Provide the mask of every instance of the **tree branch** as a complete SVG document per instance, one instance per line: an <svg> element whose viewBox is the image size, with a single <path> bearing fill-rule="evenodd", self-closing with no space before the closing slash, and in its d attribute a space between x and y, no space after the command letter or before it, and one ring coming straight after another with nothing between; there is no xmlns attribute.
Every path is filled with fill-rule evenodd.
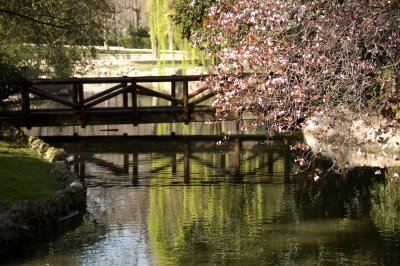
<svg viewBox="0 0 400 266"><path fill-rule="evenodd" d="M392 64L381 67L384 69L392 68L393 67L398 67L396 66L400 65L400 60Z"/></svg>
<svg viewBox="0 0 400 266"><path fill-rule="evenodd" d="M27 20L32 21L39 24L44 25L50 26L56 28L62 29L66 29L69 28L65 25L61 25L53 23L47 22L40 20L34 18L29 16L18 13L13 11L7 10L0 8L0 13L4 13L8 15L19 17Z"/></svg>

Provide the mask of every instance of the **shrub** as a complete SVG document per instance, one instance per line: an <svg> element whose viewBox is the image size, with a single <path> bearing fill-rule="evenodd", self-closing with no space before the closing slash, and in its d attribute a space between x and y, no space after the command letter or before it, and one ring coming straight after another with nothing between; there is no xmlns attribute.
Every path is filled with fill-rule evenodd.
<svg viewBox="0 0 400 266"><path fill-rule="evenodd" d="M2 109L6 108L5 102L9 96L13 94L19 90L22 85L23 80L22 73L22 69L14 64L12 61L8 60L4 54L0 54L0 108Z"/></svg>

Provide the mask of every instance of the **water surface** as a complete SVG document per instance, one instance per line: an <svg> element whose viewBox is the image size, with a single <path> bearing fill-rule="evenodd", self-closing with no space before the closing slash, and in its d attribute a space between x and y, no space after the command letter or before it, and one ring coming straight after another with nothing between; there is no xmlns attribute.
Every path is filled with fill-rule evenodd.
<svg viewBox="0 0 400 266"><path fill-rule="evenodd" d="M317 161L308 169L299 173L294 160L297 155L290 151L289 146L294 140L229 140L220 145L215 140L199 141L171 139L150 139L120 138L84 138L66 142L59 140L51 144L65 149L71 156L71 169L81 174L87 187L87 212L79 226L49 242L40 243L36 248L11 262L26 265L318 265L395 265L400 259L399 215L396 208L400 201L396 188L390 188L382 181L384 170L380 175L374 168L357 168L342 176L332 172L315 180L316 169L329 168L329 162Z"/></svg>

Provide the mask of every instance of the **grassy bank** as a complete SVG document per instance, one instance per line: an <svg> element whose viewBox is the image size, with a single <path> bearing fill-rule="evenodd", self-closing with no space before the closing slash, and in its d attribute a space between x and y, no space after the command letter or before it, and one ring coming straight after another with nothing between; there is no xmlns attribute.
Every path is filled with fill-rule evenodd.
<svg viewBox="0 0 400 266"><path fill-rule="evenodd" d="M10 206L15 203L24 200L38 200L45 199L52 195L57 190L62 188L63 186L62 182L54 175L50 173L50 163L40 157L37 153L26 148L20 148L11 143L3 141L0 141L0 205L6 206Z"/></svg>

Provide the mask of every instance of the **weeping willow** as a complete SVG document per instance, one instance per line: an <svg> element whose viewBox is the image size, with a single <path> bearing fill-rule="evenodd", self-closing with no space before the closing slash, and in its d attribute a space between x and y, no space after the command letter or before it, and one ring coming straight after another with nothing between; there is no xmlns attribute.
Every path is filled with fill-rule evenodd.
<svg viewBox="0 0 400 266"><path fill-rule="evenodd" d="M206 65L206 60L204 54L193 48L190 42L182 36L180 27L173 22L173 11L170 7L170 0L150 0L148 3L149 16L150 36L153 53L157 58L159 72L162 71L167 64L167 60L163 60L162 54L168 53L172 53L172 67L175 67L178 55L182 56L181 67L184 73L186 68L198 65Z"/></svg>
<svg viewBox="0 0 400 266"><path fill-rule="evenodd" d="M182 186L176 186L173 190L166 187L162 182L170 182L172 175L178 183L183 178L184 166L182 163L177 165L176 175L171 174L172 168L165 168L160 174L159 178L151 180L152 189L150 195L149 228L151 245L158 264L163 265L196 265L201 264L208 260L208 264L229 264L229 258L225 259L219 256L224 253L236 254L250 254L255 257L260 256L257 246L263 241L268 242L271 237L270 229L260 229L259 224L266 221L271 221L281 213L285 205L285 191L283 183L272 186L246 185L238 186L220 185L206 186L202 185ZM218 153L202 153L194 154L189 167L194 183L197 178L201 178L202 182L209 183L215 182L219 178L229 178L229 174L225 177L219 176L219 171L231 171L229 166L236 165L233 151L222 158L225 166L219 169L205 167L202 163L211 159L211 165L217 165L222 156ZM160 168L160 165L171 165L171 157L162 157L155 155L152 161L152 172ZM251 172L256 171L257 164L255 159L243 161L242 168ZM244 152L242 157L252 157L253 152ZM183 161L183 154L177 154L176 161ZM278 160L274 163L282 164L283 160Z"/></svg>

